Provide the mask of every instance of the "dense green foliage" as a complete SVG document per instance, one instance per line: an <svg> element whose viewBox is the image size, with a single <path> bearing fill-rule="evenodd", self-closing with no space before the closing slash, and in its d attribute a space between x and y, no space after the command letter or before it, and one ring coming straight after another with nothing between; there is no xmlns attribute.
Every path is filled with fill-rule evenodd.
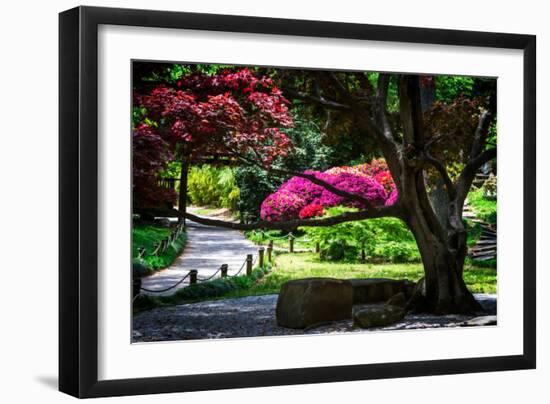
<svg viewBox="0 0 550 404"><path fill-rule="evenodd" d="M453 101L461 95L472 96L475 82L475 78L463 76L448 76L443 75L439 76L435 76L436 99L443 102L448 103Z"/></svg>
<svg viewBox="0 0 550 404"><path fill-rule="evenodd" d="M186 239L186 234L182 233L166 250L165 252L157 256L152 254L155 248L154 245L169 236L171 231L169 228L151 224L134 223L132 231L132 256L135 263L139 263L146 266L149 271L161 269L171 265L176 258L184 250ZM141 247L145 248L145 255L140 259L138 259L138 249Z"/></svg>
<svg viewBox="0 0 550 404"><path fill-rule="evenodd" d="M414 238L406 226L401 220L394 218L381 218L360 221L348 222L328 227L312 227L303 229L307 238L314 243L320 243L321 259L336 261L357 262L360 258L360 251L364 250L367 259L374 260L382 260L392 262L419 262L420 256ZM329 208L326 216L334 216L352 210L344 208Z"/></svg>
<svg viewBox="0 0 550 404"><path fill-rule="evenodd" d="M209 165L193 166L189 171L188 184L188 196L190 203L199 206L206 206L232 209L236 209L240 193L236 183L235 170L229 167L217 167Z"/></svg>

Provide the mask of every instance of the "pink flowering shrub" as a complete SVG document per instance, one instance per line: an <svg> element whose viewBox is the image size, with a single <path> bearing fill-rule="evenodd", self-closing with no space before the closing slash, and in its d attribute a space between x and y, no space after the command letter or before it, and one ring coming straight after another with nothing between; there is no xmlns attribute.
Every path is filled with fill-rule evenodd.
<svg viewBox="0 0 550 404"><path fill-rule="evenodd" d="M385 203L385 206L389 206L394 204L396 201L398 197L398 192L396 188L394 188L389 195Z"/></svg>
<svg viewBox="0 0 550 404"><path fill-rule="evenodd" d="M360 196L368 200L370 204L375 206L384 205L387 196L383 187L372 178L346 173L331 176L327 181L336 188L349 193ZM350 201L343 197L335 194L323 188L320 202L322 206L328 207L341 206L364 208L363 204L357 201Z"/></svg>
<svg viewBox="0 0 550 404"><path fill-rule="evenodd" d="M322 216L324 213L324 207L319 204L311 204L306 206L300 210L299 215L300 219L305 219L318 216Z"/></svg>
<svg viewBox="0 0 550 404"><path fill-rule="evenodd" d="M293 177L280 186L276 192L268 196L262 203L260 213L262 220L281 221L295 219L299 217L303 219L323 215L323 208L338 206L364 208L363 204L357 201L352 201L329 191L325 188L301 177ZM305 173L313 175L340 190L363 197L369 201L370 205L379 206L394 204L397 198L397 192L393 180L386 164L383 160L373 160L372 162L350 167L346 166L332 168L324 172L306 171Z"/></svg>
<svg viewBox="0 0 550 404"><path fill-rule="evenodd" d="M297 195L284 190L282 191L278 191L270 195L262 202L261 209L261 217L263 220L274 221L282 221L296 219L302 209L307 203L304 199Z"/></svg>

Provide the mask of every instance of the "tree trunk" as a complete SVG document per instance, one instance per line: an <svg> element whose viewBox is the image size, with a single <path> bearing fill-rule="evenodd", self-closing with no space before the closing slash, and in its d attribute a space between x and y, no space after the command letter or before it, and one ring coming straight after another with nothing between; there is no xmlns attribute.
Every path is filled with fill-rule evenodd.
<svg viewBox="0 0 550 404"><path fill-rule="evenodd" d="M180 183L180 188L178 201L179 223L182 223L185 227L186 223L185 215L187 204L187 195L188 173L190 164L188 156L182 158L181 164Z"/></svg>
<svg viewBox="0 0 550 404"><path fill-rule="evenodd" d="M424 284L422 288L418 288L413 298L409 303L409 309L416 312L425 312L439 314L470 314L482 311L481 307L467 288L463 279L463 268L467 250L466 237L462 229L452 229L448 226L447 236L443 239L430 229L420 206L413 207L414 212L409 212L407 222L416 240L420 252L425 274Z"/></svg>

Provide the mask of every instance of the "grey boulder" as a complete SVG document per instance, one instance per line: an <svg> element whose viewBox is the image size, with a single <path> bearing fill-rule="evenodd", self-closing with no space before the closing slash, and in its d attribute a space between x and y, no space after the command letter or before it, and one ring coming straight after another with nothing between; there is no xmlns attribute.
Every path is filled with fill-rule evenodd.
<svg viewBox="0 0 550 404"><path fill-rule="evenodd" d="M352 318L353 290L350 281L330 278L307 278L287 282L282 285L278 298L276 308L276 319L279 326L299 329L322 323L348 319Z"/></svg>
<svg viewBox="0 0 550 404"><path fill-rule="evenodd" d="M362 328L382 327L393 324L403 319L405 315L403 308L397 306L384 304L379 304L377 305L372 305L363 308L354 313L354 326Z"/></svg>
<svg viewBox="0 0 550 404"><path fill-rule="evenodd" d="M405 279L398 280L383 278L370 278L366 279L350 279L353 290L353 304L377 303L386 301L391 298L396 294L403 293L407 301L412 296L415 285L415 283Z"/></svg>

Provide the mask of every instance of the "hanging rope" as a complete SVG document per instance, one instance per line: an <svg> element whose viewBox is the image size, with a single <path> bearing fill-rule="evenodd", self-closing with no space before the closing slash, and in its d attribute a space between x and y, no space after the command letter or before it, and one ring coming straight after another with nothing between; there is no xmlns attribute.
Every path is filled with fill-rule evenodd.
<svg viewBox="0 0 550 404"><path fill-rule="evenodd" d="M245 266L247 261L247 260L246 258L243 262L243 263L238 271L233 275L230 276L233 277L234 277L239 275Z"/></svg>
<svg viewBox="0 0 550 404"><path fill-rule="evenodd" d="M170 290L174 288L183 282L190 274L190 272L188 272L184 277L177 282L171 286L167 288L156 290L149 289L141 287L140 289L146 292L153 293L162 293Z"/></svg>
<svg viewBox="0 0 550 404"><path fill-rule="evenodd" d="M207 281L211 279L218 273L221 271L221 265L212 275L206 278L202 278L202 279L197 278L198 283L199 282L203 282Z"/></svg>

